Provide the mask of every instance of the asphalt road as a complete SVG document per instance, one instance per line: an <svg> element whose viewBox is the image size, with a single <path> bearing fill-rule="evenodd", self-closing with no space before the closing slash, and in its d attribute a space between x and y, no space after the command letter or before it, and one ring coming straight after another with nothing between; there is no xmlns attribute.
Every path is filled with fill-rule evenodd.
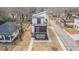
<svg viewBox="0 0 79 59"><path fill-rule="evenodd" d="M79 45L74 41L73 40L70 36L63 31L63 29L58 26L55 22L56 21L52 21L51 24L52 24L55 31L60 39L64 45L67 51L79 51Z"/></svg>

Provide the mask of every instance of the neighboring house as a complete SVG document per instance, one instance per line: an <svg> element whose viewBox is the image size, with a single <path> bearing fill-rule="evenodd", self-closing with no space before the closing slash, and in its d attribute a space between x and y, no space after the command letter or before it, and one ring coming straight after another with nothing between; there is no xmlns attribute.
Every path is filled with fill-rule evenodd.
<svg viewBox="0 0 79 59"><path fill-rule="evenodd" d="M0 42L13 42L14 39L18 36L19 32L19 27L14 23L11 22L7 22L1 25L0 26Z"/></svg>
<svg viewBox="0 0 79 59"><path fill-rule="evenodd" d="M47 12L45 10L44 12L36 13L38 14L33 14L32 19L32 36L36 39L47 39Z"/></svg>
<svg viewBox="0 0 79 59"><path fill-rule="evenodd" d="M79 31L79 16L76 16L74 20L74 28Z"/></svg>

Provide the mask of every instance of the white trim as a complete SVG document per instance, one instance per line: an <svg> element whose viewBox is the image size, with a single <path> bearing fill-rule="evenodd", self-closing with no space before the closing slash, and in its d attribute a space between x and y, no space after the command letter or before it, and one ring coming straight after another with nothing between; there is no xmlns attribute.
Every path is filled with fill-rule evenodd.
<svg viewBox="0 0 79 59"><path fill-rule="evenodd" d="M51 38L47 29L47 33L48 39L49 41L47 42L52 42Z"/></svg>
<svg viewBox="0 0 79 59"><path fill-rule="evenodd" d="M67 51L64 45L59 37L55 31L54 27L52 25L52 29L56 36L61 46L64 51Z"/></svg>
<svg viewBox="0 0 79 59"><path fill-rule="evenodd" d="M0 42L11 42L13 41L7 40L0 40Z"/></svg>

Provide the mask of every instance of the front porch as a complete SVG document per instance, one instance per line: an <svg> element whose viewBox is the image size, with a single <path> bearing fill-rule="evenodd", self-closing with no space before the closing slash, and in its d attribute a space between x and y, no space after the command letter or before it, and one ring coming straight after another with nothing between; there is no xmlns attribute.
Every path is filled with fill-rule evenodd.
<svg viewBox="0 0 79 59"><path fill-rule="evenodd" d="M19 31L18 30L12 34L0 34L0 42L13 42L14 39L19 35Z"/></svg>

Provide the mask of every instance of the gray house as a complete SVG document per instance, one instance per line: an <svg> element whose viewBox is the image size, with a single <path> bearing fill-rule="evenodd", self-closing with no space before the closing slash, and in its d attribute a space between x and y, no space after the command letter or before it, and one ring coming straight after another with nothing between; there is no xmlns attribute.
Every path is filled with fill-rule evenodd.
<svg viewBox="0 0 79 59"><path fill-rule="evenodd" d="M19 32L19 28L15 23L11 22L7 22L1 25L0 26L0 42L13 42L14 39L18 36Z"/></svg>

